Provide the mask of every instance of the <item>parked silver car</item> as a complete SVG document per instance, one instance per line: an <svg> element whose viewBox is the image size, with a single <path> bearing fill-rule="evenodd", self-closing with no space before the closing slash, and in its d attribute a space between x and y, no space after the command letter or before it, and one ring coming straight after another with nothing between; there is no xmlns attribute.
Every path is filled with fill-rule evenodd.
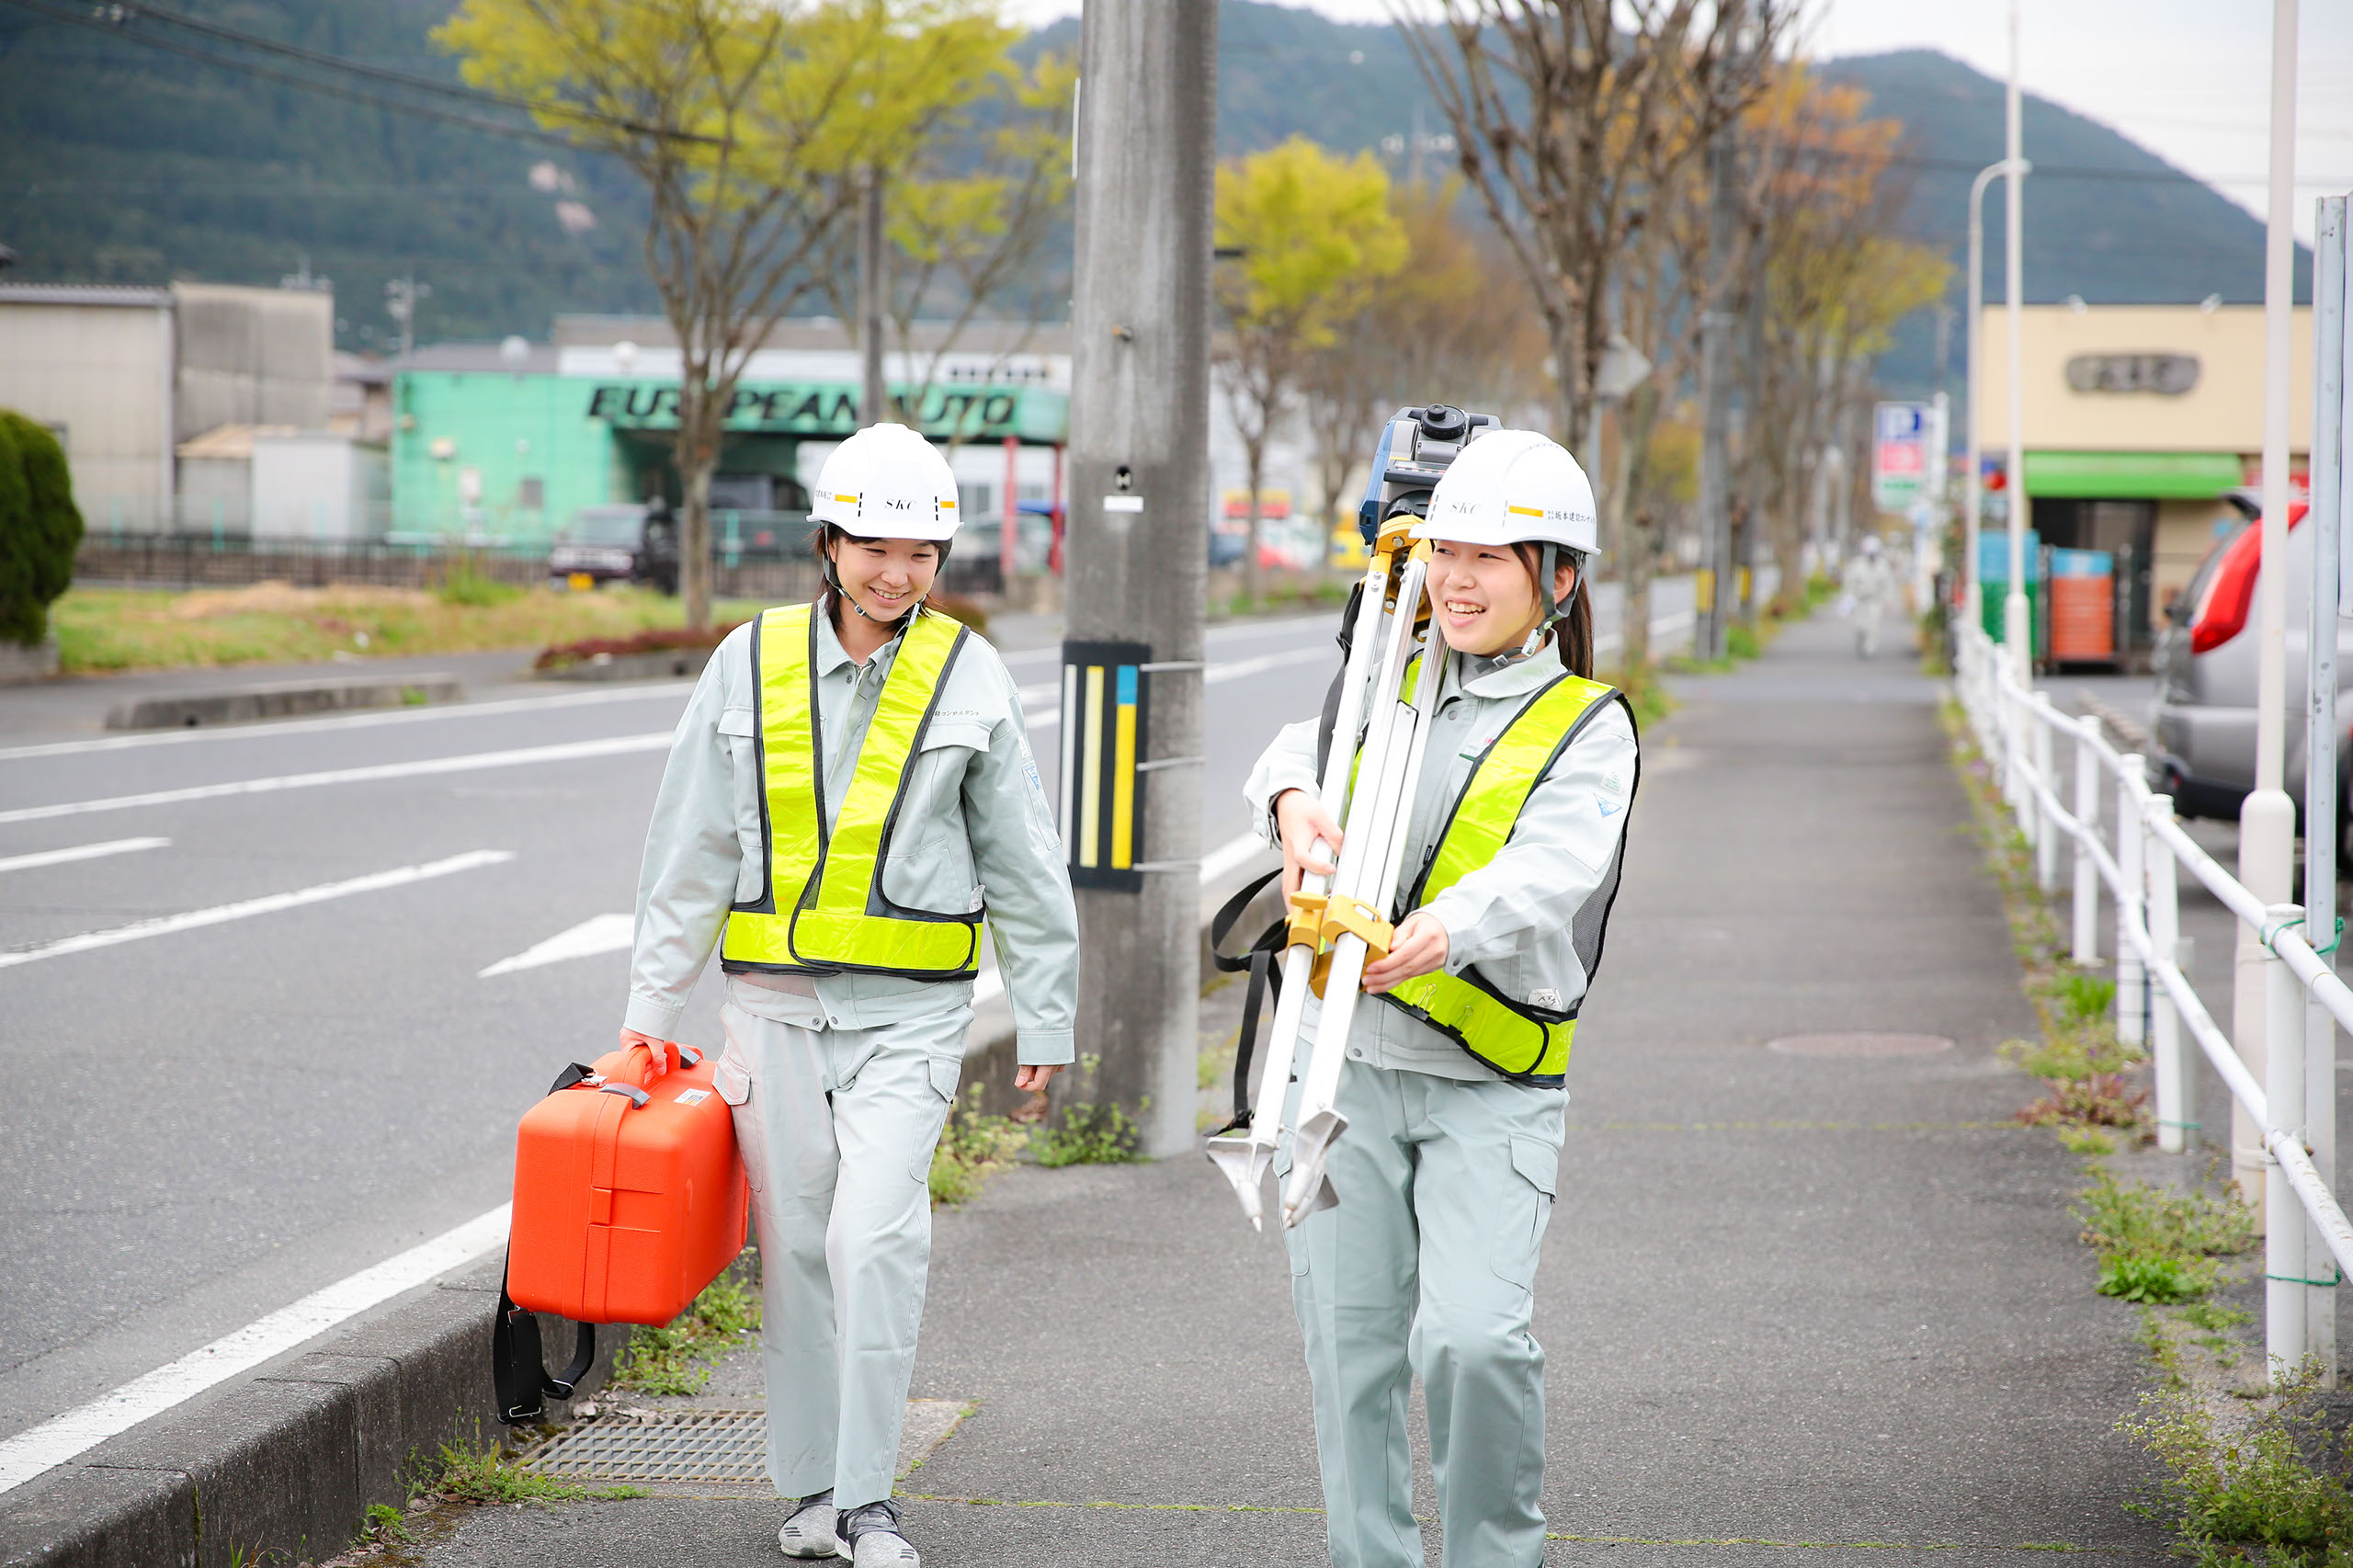
<svg viewBox="0 0 2353 1568"><path fill-rule="evenodd" d="M2260 565L2259 497L2236 491L2227 498L2245 521L2211 551L2182 594L2165 608L2167 625L2157 636L2154 661L2158 680L2152 725L2159 754L2150 759L2151 788L2172 793L2179 814L2235 820L2255 777L2257 663L2256 589ZM2304 772L2307 639L2313 553L2312 531L2301 527L2307 508L2299 501L2290 509L2287 562L2285 787L2302 812ZM2338 854L2347 859L2347 778L2353 765L2353 744L2345 744L2353 710L2353 631L2338 620Z"/></svg>

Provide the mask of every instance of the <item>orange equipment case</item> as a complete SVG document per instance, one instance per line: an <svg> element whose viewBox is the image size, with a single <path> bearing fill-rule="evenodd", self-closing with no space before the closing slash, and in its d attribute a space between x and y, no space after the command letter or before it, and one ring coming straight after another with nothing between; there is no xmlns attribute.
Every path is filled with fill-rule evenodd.
<svg viewBox="0 0 2353 1568"><path fill-rule="evenodd" d="M540 1373L535 1311L561 1315L584 1325L576 1369L546 1382L545 1392L569 1398L570 1384L585 1372L593 1346L592 1324L665 1324L680 1314L745 1246L748 1209L747 1184L734 1138L732 1110L713 1088L713 1065L691 1047L679 1047L677 1063L656 1079L649 1050L636 1046L566 1070L547 1096L524 1115L518 1131L506 1284L494 1358L500 1373L502 1419L531 1419L539 1414L536 1396L517 1383L509 1398L509 1367L517 1360Z"/></svg>

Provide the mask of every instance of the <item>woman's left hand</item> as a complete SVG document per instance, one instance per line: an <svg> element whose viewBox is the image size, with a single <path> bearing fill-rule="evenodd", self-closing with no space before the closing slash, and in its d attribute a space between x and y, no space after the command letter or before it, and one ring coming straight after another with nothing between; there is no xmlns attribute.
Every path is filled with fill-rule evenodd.
<svg viewBox="0 0 2353 1568"><path fill-rule="evenodd" d="M1441 969L1447 959L1450 938L1443 924L1427 910L1415 911L1396 926L1388 955L1367 968L1362 978L1364 990L1378 994L1405 981Z"/></svg>
<svg viewBox="0 0 2353 1568"><path fill-rule="evenodd" d="M1017 1090L1040 1092L1044 1091L1053 1076L1063 1069L1063 1064L1044 1064L1040 1065L1024 1065L1017 1068L1015 1085Z"/></svg>

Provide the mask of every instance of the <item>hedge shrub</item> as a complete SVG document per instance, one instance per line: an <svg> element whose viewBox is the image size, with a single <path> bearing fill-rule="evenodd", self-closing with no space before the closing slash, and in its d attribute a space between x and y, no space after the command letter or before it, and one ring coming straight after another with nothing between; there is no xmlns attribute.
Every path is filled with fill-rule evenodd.
<svg viewBox="0 0 2353 1568"><path fill-rule="evenodd" d="M69 587L84 523L73 499L70 474L62 446L46 427L14 411L0 408L0 639L29 646L40 642L47 633L47 608Z"/></svg>

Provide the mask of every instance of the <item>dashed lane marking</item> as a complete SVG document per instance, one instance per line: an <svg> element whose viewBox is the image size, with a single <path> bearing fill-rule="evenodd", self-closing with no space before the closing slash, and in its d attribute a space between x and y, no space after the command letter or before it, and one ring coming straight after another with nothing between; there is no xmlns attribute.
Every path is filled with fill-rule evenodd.
<svg viewBox="0 0 2353 1568"><path fill-rule="evenodd" d="M511 850L476 850L423 864L403 867L325 884L151 919L68 937L29 948L0 952L0 969L6 968L291 909L365 892L390 889L514 859Z"/></svg>
<svg viewBox="0 0 2353 1568"><path fill-rule="evenodd" d="M168 846L172 841L169 837L145 836L108 841L0 858L0 873L28 869Z"/></svg>

